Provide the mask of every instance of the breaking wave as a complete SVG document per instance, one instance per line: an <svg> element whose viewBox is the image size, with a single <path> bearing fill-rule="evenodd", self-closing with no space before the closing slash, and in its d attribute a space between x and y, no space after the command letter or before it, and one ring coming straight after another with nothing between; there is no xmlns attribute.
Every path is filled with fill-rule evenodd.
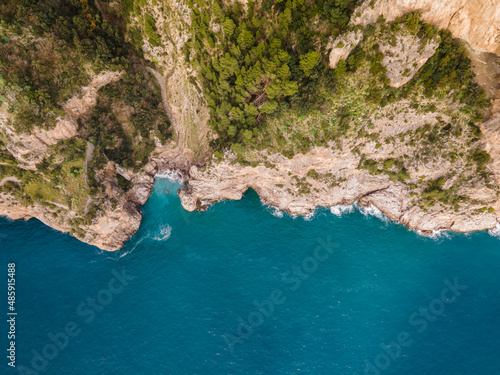
<svg viewBox="0 0 500 375"><path fill-rule="evenodd" d="M277 206L267 204L261 199L260 198L261 204L267 209L265 210L269 212L274 216L280 218L281 218L284 216L284 212L280 210Z"/></svg>
<svg viewBox="0 0 500 375"><path fill-rule="evenodd" d="M182 174L179 170L173 169L169 170L162 170L158 172L155 176L155 178L166 178L172 181L183 183L184 179Z"/></svg>
<svg viewBox="0 0 500 375"><path fill-rule="evenodd" d="M365 207L359 206L359 204L358 203L354 203L354 205L365 217L369 216L373 216L383 221L389 221L389 218L380 210L376 207L372 205Z"/></svg>
<svg viewBox="0 0 500 375"><path fill-rule="evenodd" d="M489 235L500 239L500 223L497 223L496 227L487 231Z"/></svg>
<svg viewBox="0 0 500 375"><path fill-rule="evenodd" d="M418 234L419 236L432 239L435 240L439 240L445 238L451 238L450 231L446 230L447 229L432 230L432 234L424 234L422 230L418 230L412 229L410 230Z"/></svg>
<svg viewBox="0 0 500 375"><path fill-rule="evenodd" d="M310 221L314 218L316 214L317 209L316 207L313 211L308 214L304 215L304 220L306 221Z"/></svg>
<svg viewBox="0 0 500 375"><path fill-rule="evenodd" d="M170 225L166 224L165 226L161 228L160 233L158 236L153 237L153 240L158 241L163 241L169 239L171 235L172 229L172 228Z"/></svg>
<svg viewBox="0 0 500 375"><path fill-rule="evenodd" d="M338 217L340 217L344 214L346 213L350 213L354 212L355 207L352 203L351 205L339 205L330 207L330 212Z"/></svg>

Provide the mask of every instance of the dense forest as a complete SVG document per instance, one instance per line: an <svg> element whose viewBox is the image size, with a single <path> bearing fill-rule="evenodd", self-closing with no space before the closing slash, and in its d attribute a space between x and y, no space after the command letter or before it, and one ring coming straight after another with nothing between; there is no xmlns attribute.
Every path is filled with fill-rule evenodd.
<svg viewBox="0 0 500 375"><path fill-rule="evenodd" d="M290 1L280 2L264 1L260 3L248 2L246 11L238 1L232 7L215 1L212 8L200 0L192 4L192 25L195 36L187 46L186 51L203 79L211 115L211 124L220 136L217 147L221 147L242 141L248 144L265 124L265 118L287 108L298 108L305 112L309 109L321 105L320 88L334 89L335 77L333 70L327 68L326 45L331 35L337 35L346 29L352 12L356 4L355 0ZM214 31L213 23L218 23L218 31Z"/></svg>

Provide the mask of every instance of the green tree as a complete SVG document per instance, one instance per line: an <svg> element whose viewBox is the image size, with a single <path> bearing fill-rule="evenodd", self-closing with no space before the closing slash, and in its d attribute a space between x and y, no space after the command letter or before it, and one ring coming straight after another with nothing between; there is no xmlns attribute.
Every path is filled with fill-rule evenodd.
<svg viewBox="0 0 500 375"><path fill-rule="evenodd" d="M270 114L274 113L278 106L278 104L276 101L272 100L267 102L259 108L260 112L266 114Z"/></svg>
<svg viewBox="0 0 500 375"><path fill-rule="evenodd" d="M337 78L341 78L345 73L347 69L347 65L345 60L339 60L335 68L335 74Z"/></svg>
<svg viewBox="0 0 500 375"><path fill-rule="evenodd" d="M238 154L243 153L245 150L243 146L239 143L235 143L231 145L231 150Z"/></svg>
<svg viewBox="0 0 500 375"><path fill-rule="evenodd" d="M249 31L245 29L243 29L240 33L237 39L237 41L239 46L242 50L246 50L255 44L255 39L252 33L252 32Z"/></svg>
<svg viewBox="0 0 500 375"><path fill-rule="evenodd" d="M298 85L297 81L287 81L283 83L281 88L282 90L282 94L285 96L291 96L298 92Z"/></svg>
<svg viewBox="0 0 500 375"><path fill-rule="evenodd" d="M236 27L236 26L232 19L226 17L224 21L223 26L224 33L228 39L229 38L232 36L232 35Z"/></svg>
<svg viewBox="0 0 500 375"><path fill-rule="evenodd" d="M313 68L317 65L320 60L320 55L318 51L313 50L304 55L300 56L300 59L299 66L306 76L309 76Z"/></svg>
<svg viewBox="0 0 500 375"><path fill-rule="evenodd" d="M240 121L244 120L244 115L242 110L237 107L233 107L231 110L231 119L234 121Z"/></svg>
<svg viewBox="0 0 500 375"><path fill-rule="evenodd" d="M253 137L253 132L250 130L244 130L243 133L243 141L246 143L250 143Z"/></svg>
<svg viewBox="0 0 500 375"><path fill-rule="evenodd" d="M216 1L214 1L213 8L213 14L216 19L223 19L224 15L224 13L220 6L219 5Z"/></svg>
<svg viewBox="0 0 500 375"><path fill-rule="evenodd" d="M287 7L283 12L279 14L278 18L278 22L279 26L282 31L287 31L290 23L292 22L292 17L291 10Z"/></svg>

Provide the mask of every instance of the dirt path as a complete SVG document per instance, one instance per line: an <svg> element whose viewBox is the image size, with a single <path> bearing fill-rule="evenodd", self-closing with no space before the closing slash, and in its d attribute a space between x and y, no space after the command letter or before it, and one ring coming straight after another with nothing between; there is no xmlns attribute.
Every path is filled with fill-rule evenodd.
<svg viewBox="0 0 500 375"><path fill-rule="evenodd" d="M183 149L184 139L184 135L180 128L178 123L170 106L167 101L168 93L166 83L166 78L162 74L150 67L146 67L146 70L152 74L156 79L161 89L162 99L164 106L165 110L170 121L173 126L178 138L178 145ZM172 75L173 71L167 76L167 78Z"/></svg>
<svg viewBox="0 0 500 375"><path fill-rule="evenodd" d="M49 203L64 209L69 210L69 207L65 205L58 203L50 201L45 200L45 202Z"/></svg>
<svg viewBox="0 0 500 375"><path fill-rule="evenodd" d="M93 152L95 148L95 147L92 143L87 141L87 144L86 157L84 169L85 169L85 182L88 187L88 177L87 179L88 173L88 165L91 160L92 160Z"/></svg>
<svg viewBox="0 0 500 375"><path fill-rule="evenodd" d="M88 186L88 165L92 159L95 147L91 142L87 141L87 147L85 165L85 181L87 188ZM92 198L89 196L86 203L84 210L84 213L87 214L88 212L88 207L91 202L92 202Z"/></svg>

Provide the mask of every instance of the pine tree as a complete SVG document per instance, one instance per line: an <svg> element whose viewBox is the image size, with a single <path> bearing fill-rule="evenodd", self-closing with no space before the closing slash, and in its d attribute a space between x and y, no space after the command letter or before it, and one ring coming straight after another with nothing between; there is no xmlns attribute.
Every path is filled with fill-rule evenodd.
<svg viewBox="0 0 500 375"><path fill-rule="evenodd" d="M239 46L242 50L246 50L255 44L255 39L252 33L252 32L249 31L245 29L243 29L240 33L237 39L237 41Z"/></svg>
<svg viewBox="0 0 500 375"><path fill-rule="evenodd" d="M320 55L318 51L313 50L304 55L300 56L300 59L299 66L306 76L309 76L313 68L317 65L320 60Z"/></svg>

